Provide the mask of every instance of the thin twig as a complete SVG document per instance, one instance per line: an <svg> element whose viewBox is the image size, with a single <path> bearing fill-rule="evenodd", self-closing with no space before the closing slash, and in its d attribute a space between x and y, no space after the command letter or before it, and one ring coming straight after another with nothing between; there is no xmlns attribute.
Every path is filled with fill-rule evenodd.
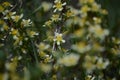
<svg viewBox="0 0 120 80"><path fill-rule="evenodd" d="M15 9L17 5L17 3L9 10L11 11Z"/></svg>
<svg viewBox="0 0 120 80"><path fill-rule="evenodd" d="M54 40L52 51L55 51L55 46L56 44ZM56 29L54 33L54 38L56 38L56 34L58 30Z"/></svg>
<svg viewBox="0 0 120 80"><path fill-rule="evenodd" d="M35 59L36 60L36 64L40 63L38 62L37 53L36 53L34 45L32 39L31 41L33 50Z"/></svg>
<svg viewBox="0 0 120 80"><path fill-rule="evenodd" d="M23 1L21 0L19 0L20 4L19 8L21 8L23 3Z"/></svg>

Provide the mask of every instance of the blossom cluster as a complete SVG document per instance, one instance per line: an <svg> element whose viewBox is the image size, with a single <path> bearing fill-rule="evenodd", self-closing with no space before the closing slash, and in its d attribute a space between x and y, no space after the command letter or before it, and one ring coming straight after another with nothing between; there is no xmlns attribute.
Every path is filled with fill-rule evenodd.
<svg viewBox="0 0 120 80"><path fill-rule="evenodd" d="M69 0L54 0L54 3L42 1L40 7L39 7L33 11L31 19L25 19L26 15L24 13L15 11L15 5L12 5L8 2L4 2L0 4L0 61L0 80L118 80L120 73L119 67L120 63L119 59L120 53L120 38L116 36L112 36L112 32L109 28L107 23L106 17L109 13L104 9L102 9L101 5L94 0L78 0L76 4L77 8L69 4ZM113 73L113 69L115 69L115 75L110 75ZM44 16L45 20L42 20Z"/></svg>

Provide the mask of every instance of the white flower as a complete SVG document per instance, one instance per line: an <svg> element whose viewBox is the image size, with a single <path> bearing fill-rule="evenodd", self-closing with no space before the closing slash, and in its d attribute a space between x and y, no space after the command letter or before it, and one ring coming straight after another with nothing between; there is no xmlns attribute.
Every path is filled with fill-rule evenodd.
<svg viewBox="0 0 120 80"><path fill-rule="evenodd" d="M17 13L15 12L10 12L9 10L5 10L5 11L1 13L5 16L4 19L9 19Z"/></svg>
<svg viewBox="0 0 120 80"><path fill-rule="evenodd" d="M63 6L67 5L66 4L66 2L62 3L61 0L56 0L54 1L55 5L52 7L55 8L54 12L58 11L62 11L63 10Z"/></svg>
<svg viewBox="0 0 120 80"><path fill-rule="evenodd" d="M22 58L22 56L18 56L18 60L21 60Z"/></svg>
<svg viewBox="0 0 120 80"><path fill-rule="evenodd" d="M28 30L27 32L30 37L33 38L35 36L39 35L39 33L36 33L38 32Z"/></svg>
<svg viewBox="0 0 120 80"><path fill-rule="evenodd" d="M19 15L11 16L11 18L12 18L14 22L18 22L23 16L23 14Z"/></svg>
<svg viewBox="0 0 120 80"><path fill-rule="evenodd" d="M44 11L46 11L50 10L50 9L52 6L52 4L48 2L42 2L41 6L43 7Z"/></svg>
<svg viewBox="0 0 120 80"><path fill-rule="evenodd" d="M23 26L31 26L32 23L30 19L27 20L23 19L21 24L23 24Z"/></svg>
<svg viewBox="0 0 120 80"><path fill-rule="evenodd" d="M42 63L40 64L40 68L43 72L47 73L51 71L52 67L50 64L44 64Z"/></svg>
<svg viewBox="0 0 120 80"><path fill-rule="evenodd" d="M85 42L80 42L74 45L72 45L72 49L77 51L81 53L83 53L89 51L91 48L91 46L86 44Z"/></svg>
<svg viewBox="0 0 120 80"><path fill-rule="evenodd" d="M98 58L98 60L96 64L96 67L99 69L105 69L109 64L109 60L107 60L103 61L103 58Z"/></svg>
<svg viewBox="0 0 120 80"><path fill-rule="evenodd" d="M68 54L70 55L66 55L59 59L58 60L58 64L61 64L68 67L70 66L74 66L78 63L80 56L76 54Z"/></svg>
<svg viewBox="0 0 120 80"><path fill-rule="evenodd" d="M100 25L94 25L90 27L89 30L92 34L93 33L94 36L99 38L103 40L105 37L109 35L109 30L107 29L102 29Z"/></svg>
<svg viewBox="0 0 120 80"><path fill-rule="evenodd" d="M61 19L58 14L54 14L53 16L52 14L51 20L56 22L57 21L61 20Z"/></svg>
<svg viewBox="0 0 120 80"><path fill-rule="evenodd" d="M55 39L52 39L57 42L57 45L60 45L61 41L63 43L65 43L65 40L63 40L62 36L63 35L59 33L55 33Z"/></svg>
<svg viewBox="0 0 120 80"><path fill-rule="evenodd" d="M9 10L5 10L5 11L1 13L4 15L5 15L9 13Z"/></svg>
<svg viewBox="0 0 120 80"><path fill-rule="evenodd" d="M91 73L94 69L96 69L95 63L97 59L97 57L95 56L86 55L85 58L85 62L83 64L84 69L85 68L87 73Z"/></svg>
<svg viewBox="0 0 120 80"><path fill-rule="evenodd" d="M15 40L19 39L15 34L13 37L14 41Z"/></svg>
<svg viewBox="0 0 120 80"><path fill-rule="evenodd" d="M51 46L41 42L39 45L35 45L38 47L39 51L43 51L49 48Z"/></svg>
<svg viewBox="0 0 120 80"><path fill-rule="evenodd" d="M87 80L95 80L95 77L90 75L89 75L84 79Z"/></svg>

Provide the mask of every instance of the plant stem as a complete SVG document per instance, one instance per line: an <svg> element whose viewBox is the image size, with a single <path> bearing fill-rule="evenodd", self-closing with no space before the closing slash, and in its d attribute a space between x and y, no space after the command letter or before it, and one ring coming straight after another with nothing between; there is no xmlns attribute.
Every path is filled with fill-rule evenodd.
<svg viewBox="0 0 120 80"><path fill-rule="evenodd" d="M35 49L32 39L31 41L33 50L36 63L36 64L40 63L38 61L37 54L35 50Z"/></svg>

